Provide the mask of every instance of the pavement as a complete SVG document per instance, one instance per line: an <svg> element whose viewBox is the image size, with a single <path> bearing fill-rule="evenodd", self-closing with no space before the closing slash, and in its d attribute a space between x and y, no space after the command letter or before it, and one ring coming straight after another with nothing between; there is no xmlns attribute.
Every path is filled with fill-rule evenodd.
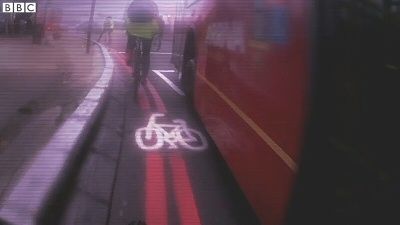
<svg viewBox="0 0 400 225"><path fill-rule="evenodd" d="M73 33L65 33L60 40L53 40L49 38L44 45L31 45L31 37L22 37L14 38L0 37L0 130L0 207L3 198L9 191L18 178L22 168L26 165L49 140L56 130L62 123L79 105L81 101L98 80L103 71L103 59L99 49L94 47L90 54L86 54L81 37Z"/></svg>

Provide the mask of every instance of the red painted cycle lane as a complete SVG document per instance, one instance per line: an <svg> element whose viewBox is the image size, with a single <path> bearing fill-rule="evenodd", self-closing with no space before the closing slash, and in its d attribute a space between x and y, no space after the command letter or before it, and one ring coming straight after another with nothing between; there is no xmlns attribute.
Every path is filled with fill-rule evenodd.
<svg viewBox="0 0 400 225"><path fill-rule="evenodd" d="M199 225L201 224L197 206L195 200L186 164L181 154L171 157L169 162L172 169L172 175L174 192L175 194L178 208L179 216L181 224L188 225Z"/></svg>
<svg viewBox="0 0 400 225"><path fill-rule="evenodd" d="M182 150L178 149L165 160L165 156L162 148L154 152L147 152L145 155L145 182L144 186L145 190L145 220L147 225L168 225L168 220L167 187L167 179L172 179L172 189L174 192L175 200L180 224L185 225L201 225L199 214L185 160L184 161ZM139 108L143 111L151 111L151 108L155 108L155 111L159 113L167 113L167 109L164 102L159 93L150 80L147 80L146 86L150 93L146 93L142 86L139 90ZM127 66L123 57L119 54L113 51L114 56L122 66L123 64L129 75L131 73L131 68ZM168 163L171 170L172 177L166 177L165 163ZM149 100L150 96L154 101L154 106L151 105Z"/></svg>
<svg viewBox="0 0 400 225"><path fill-rule="evenodd" d="M195 202L193 191L187 169L185 161L182 155L181 150L177 149L175 154L167 158L167 162L169 163L172 170L172 181L175 199L180 220L181 224L186 225L199 225L201 224L197 206ZM148 86L156 104L157 111L163 113L167 112L164 102L160 96L157 90L150 81L148 82ZM159 183L159 188L166 188L164 182ZM146 210L154 210L155 208L146 208ZM146 197L146 199L152 200L152 197ZM147 217L148 221L149 221L150 217ZM149 225L153 225L150 221ZM162 162L159 163L164 166ZM149 191L148 194L152 194ZM160 203L164 203L161 200ZM158 223L154 223L155 225Z"/></svg>
<svg viewBox="0 0 400 225"><path fill-rule="evenodd" d="M145 195L144 201L146 224L151 225L166 225L168 220L167 199L167 192L164 161L162 155L157 152L151 152L144 155L145 159L145 182L143 186ZM149 112L150 108L155 108L159 111L165 112L165 108L161 101L161 99L154 87L147 82L146 84L148 89L150 90L151 96L147 96L150 93L146 93L142 85L139 89L138 105L140 110ZM127 65L123 56L114 50L112 50L114 57L126 72L130 76L132 73L132 68ZM149 97L153 97L155 105L151 106L149 99Z"/></svg>
<svg viewBox="0 0 400 225"><path fill-rule="evenodd" d="M162 156L158 153L148 153L146 156L146 168L145 191L146 195L145 200L145 207L146 223L149 225L166 225L168 220L167 199L167 190L165 177L164 164L164 160Z"/></svg>

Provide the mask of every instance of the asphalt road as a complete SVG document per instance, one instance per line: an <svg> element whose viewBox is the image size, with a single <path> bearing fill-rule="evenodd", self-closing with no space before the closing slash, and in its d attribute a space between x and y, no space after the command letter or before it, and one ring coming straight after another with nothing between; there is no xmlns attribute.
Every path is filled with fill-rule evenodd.
<svg viewBox="0 0 400 225"><path fill-rule="evenodd" d="M133 81L131 68L125 65L125 50L126 38L123 30L115 30L111 43L102 42L109 48L115 63L112 85L104 111L93 133L90 141L82 151L86 153L81 166L77 168L78 175L71 179L65 193L61 193L63 201L56 201L51 209L59 212L48 216L53 216L51 224L76 225L98 224L125 225L144 220L147 225L177 225L181 224L228 225L259 224L245 198L220 155L216 147L196 115L187 105L179 83L178 74L170 63L171 49L171 34L166 34L161 50L151 52L151 70L146 85L141 86L138 103L134 101L132 91ZM68 11L76 13L64 15L70 18L76 17L72 24L86 19L88 2L84 1L80 3L80 11L71 6ZM106 12L111 1L98 1L97 10ZM112 4L112 10L119 12L124 9L124 4ZM66 5L67 1L54 1ZM96 18L100 18L104 15L96 13ZM98 34L94 34L92 39L97 39Z"/></svg>
<svg viewBox="0 0 400 225"><path fill-rule="evenodd" d="M151 62L151 70L146 85L141 87L138 102L133 101L131 68L125 65L124 54L125 42L124 33L114 33L112 44L108 45L115 63L113 81L106 107L92 141L84 150L87 154L79 175L71 184L72 188L67 206L59 223L64 225L75 224L100 224L125 225L144 220L149 225L167 224L174 225L184 224L227 225L259 224L213 142L208 135L201 122L194 112L187 107L185 98L180 91L178 75L169 61L171 44L171 40L165 40L161 51L152 53Z"/></svg>

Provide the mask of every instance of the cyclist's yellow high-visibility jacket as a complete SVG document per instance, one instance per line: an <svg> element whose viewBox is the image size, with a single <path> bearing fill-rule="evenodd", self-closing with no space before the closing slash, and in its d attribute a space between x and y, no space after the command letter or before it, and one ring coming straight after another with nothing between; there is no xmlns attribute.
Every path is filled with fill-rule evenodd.
<svg viewBox="0 0 400 225"><path fill-rule="evenodd" d="M160 27L157 20L156 19L152 19L154 20L150 22L130 22L129 19L126 23L126 28L129 35L136 36L147 39L149 39L153 38L155 34L159 33Z"/></svg>

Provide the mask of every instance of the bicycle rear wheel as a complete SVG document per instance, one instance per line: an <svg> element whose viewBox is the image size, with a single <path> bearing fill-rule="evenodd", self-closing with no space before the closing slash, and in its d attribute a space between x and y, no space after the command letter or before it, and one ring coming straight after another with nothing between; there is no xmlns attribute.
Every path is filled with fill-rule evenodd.
<svg viewBox="0 0 400 225"><path fill-rule="evenodd" d="M138 95L139 89L142 79L142 60L143 56L142 47L142 43L140 39L136 39L136 45L134 51L134 59L132 63L132 70L134 81L134 98L136 102L138 99Z"/></svg>

